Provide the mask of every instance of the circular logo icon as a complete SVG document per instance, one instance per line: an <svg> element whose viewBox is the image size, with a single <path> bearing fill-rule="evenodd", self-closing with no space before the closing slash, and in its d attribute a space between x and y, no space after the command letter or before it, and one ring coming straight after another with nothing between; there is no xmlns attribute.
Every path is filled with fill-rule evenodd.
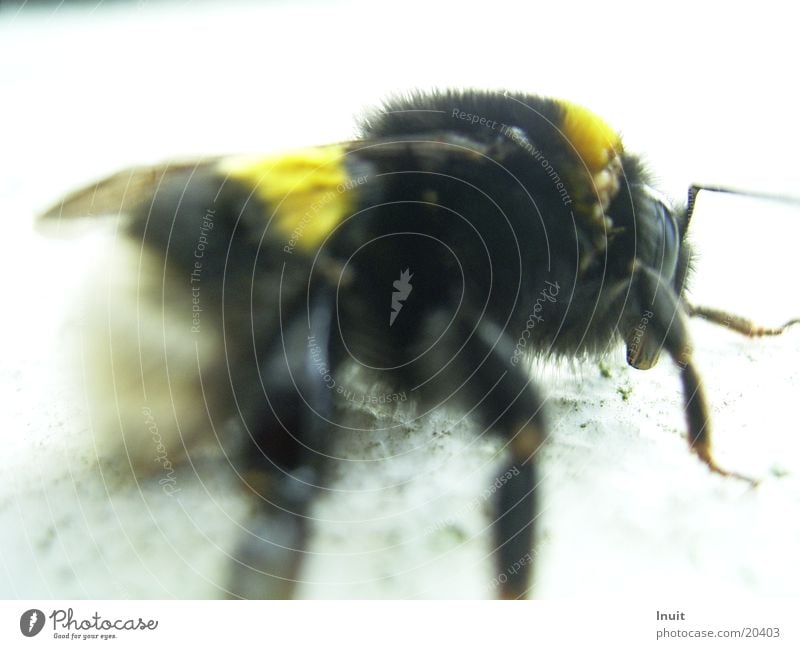
<svg viewBox="0 0 800 649"><path fill-rule="evenodd" d="M45 615L40 609L31 609L24 612L20 618L20 629L23 635L27 637L32 637L38 634L44 626L45 622Z"/></svg>

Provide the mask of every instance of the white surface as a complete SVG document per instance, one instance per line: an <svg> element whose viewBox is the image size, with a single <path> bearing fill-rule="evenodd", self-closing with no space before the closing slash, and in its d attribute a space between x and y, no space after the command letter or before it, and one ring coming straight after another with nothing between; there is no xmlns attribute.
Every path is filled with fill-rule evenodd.
<svg viewBox="0 0 800 649"><path fill-rule="evenodd" d="M186 3L162 9L141 4L108 7L0 14L0 105L4 299L1 427L5 442L0 459L0 597L217 597L247 506L236 486L211 479L195 485L187 472L180 501L164 498L157 484L125 490L105 486L92 465L81 420L81 387L53 368L69 327L69 298L98 244L93 238L66 244L37 238L30 230L32 215L64 191L120 167L195 153L272 150L351 137L354 113L394 90L436 86L506 87L566 97L588 104L623 130L629 150L646 150L667 191L682 195L691 180L786 191L799 187L797 105L791 82L797 57L793 18L763 11L672 7L655 18L644 8L505 5L358 4L300 7ZM604 379L596 366L537 369L547 393L552 436L542 454L542 509L535 590L536 597L669 596L799 595L800 441L796 404L800 362L800 329L778 339L752 342L698 321L691 325L714 416L720 463L764 479L758 490L712 475L686 450L677 376L665 362L646 374L626 368L621 349L607 361L612 377ZM314 539L299 595L306 597L485 597L493 578L482 493L490 481L494 441L477 439L467 426L445 433L445 413L438 425L381 441L350 439L342 451L364 461L402 452L394 462L355 462L330 497L317 504ZM703 296L740 284L737 310L772 323L800 312L796 287L797 216L777 228L780 207L704 199L695 215L699 245L707 257L749 245L735 264L744 275L734 284L731 262ZM750 218L748 231L726 221L736 210ZM765 312L776 303L787 313Z"/></svg>

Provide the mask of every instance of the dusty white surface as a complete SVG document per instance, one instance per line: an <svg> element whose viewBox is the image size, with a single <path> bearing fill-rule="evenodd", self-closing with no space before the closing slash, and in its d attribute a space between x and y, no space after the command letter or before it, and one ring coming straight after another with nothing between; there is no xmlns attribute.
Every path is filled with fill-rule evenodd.
<svg viewBox="0 0 800 649"><path fill-rule="evenodd" d="M797 59L790 19L730 14L720 30L718 14L674 8L653 27L649 18L606 3L594 10L493 5L495 24L467 3L452 11L428 7L422 21L411 7L385 16L373 4L299 8L236 6L225 11L201 2L159 10L139 6L0 15L0 59L14 63L0 69L2 150L0 167L3 213L2 276L4 280L0 478L0 597L218 597L247 506L238 489L205 466L201 482L184 469L180 498L166 498L157 484L119 490L99 479L81 422L84 400L80 384L56 371L54 361L76 321L66 317L72 292L100 243L92 238L66 243L39 239L29 229L33 213L67 189L122 166L195 153L277 149L342 139L352 135L352 114L395 89L434 86L510 87L573 98L588 104L622 128L630 150L646 149L668 192L679 193L693 180L789 191L800 185L794 155L798 148L797 100L782 81L794 77L787 67ZM752 342L698 321L691 326L714 415L719 460L725 465L764 479L758 490L710 474L686 449L677 377L666 362L646 374L625 367L621 349L607 359L609 378L595 366L535 369L547 392L552 434L542 454L541 516L535 589L536 597L771 595L800 595L800 438L796 404L800 377L800 329L778 339ZM348 439L340 451L359 461L337 478L336 491L315 506L315 534L299 595L306 597L486 597L493 578L483 491L490 482L496 442L463 425L449 430L447 412L437 422L388 439ZM698 207L693 228L710 270L699 273L698 298L773 323L800 312L796 282L797 213L762 203L708 198ZM763 40L759 47L741 48L743 37Z"/></svg>

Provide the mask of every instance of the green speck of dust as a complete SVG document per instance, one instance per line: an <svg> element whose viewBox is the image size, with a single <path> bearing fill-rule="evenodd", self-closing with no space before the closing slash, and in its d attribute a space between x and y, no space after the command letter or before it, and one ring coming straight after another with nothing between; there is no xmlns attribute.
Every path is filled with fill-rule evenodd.
<svg viewBox="0 0 800 649"><path fill-rule="evenodd" d="M786 477L789 473L789 471L783 467L779 465L774 465L769 469L773 476L780 478Z"/></svg>
<svg viewBox="0 0 800 649"><path fill-rule="evenodd" d="M598 361L598 368L602 377L607 378L611 378L612 374L610 368L602 361Z"/></svg>
<svg viewBox="0 0 800 649"><path fill-rule="evenodd" d="M629 385L624 386L618 386L617 391L620 395L624 401L628 401L633 391L633 387Z"/></svg>
<svg viewBox="0 0 800 649"><path fill-rule="evenodd" d="M448 543L464 543L468 538L468 534L460 525L450 524L445 527L443 531L443 535L448 541Z"/></svg>

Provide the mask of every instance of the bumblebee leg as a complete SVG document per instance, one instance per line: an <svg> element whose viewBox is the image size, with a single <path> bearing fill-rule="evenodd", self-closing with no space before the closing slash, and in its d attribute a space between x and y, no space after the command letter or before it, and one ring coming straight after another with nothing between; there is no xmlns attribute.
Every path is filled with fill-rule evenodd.
<svg viewBox="0 0 800 649"><path fill-rule="evenodd" d="M736 477L754 485L758 482L751 478L725 469L718 465L713 456L710 415L700 376L694 364L692 356L692 343L682 315L679 299L671 289L663 283L659 276L644 266L638 266L636 270L639 279L640 299L643 304L648 304L654 315L650 323L654 330L648 333L663 342L663 346L679 368L684 398L684 407L688 428L688 440L691 450L714 472L725 476Z"/></svg>
<svg viewBox="0 0 800 649"><path fill-rule="evenodd" d="M278 471L263 472L259 474L245 476L248 488L256 499L245 530L245 535L236 548L229 571L227 591L229 597L243 599L288 599L293 596L308 536L307 511L316 491L316 476L314 471L301 469L290 473L282 474Z"/></svg>
<svg viewBox="0 0 800 649"><path fill-rule="evenodd" d="M462 350L472 378L465 386L471 404L477 404L473 411L485 426L499 432L505 440L509 457L498 473L494 485L493 518L494 552L496 572L494 581L502 598L513 599L524 597L530 588L534 550L534 528L537 512L536 488L538 483L535 456L545 436L545 423L542 410L543 402L527 370L527 364L514 364L514 347L509 337L498 327L482 319L465 319L461 326L461 336L468 336L471 327L480 322Z"/></svg>
<svg viewBox="0 0 800 649"><path fill-rule="evenodd" d="M511 452L511 460L499 476L500 481L508 481L498 490L495 511L494 537L497 547L495 564L497 572L495 577L499 586L499 595L504 599L518 599L526 597L529 590L533 569L535 521L539 511L536 493L538 474L534 456L544 438L544 430L538 422L522 419L501 428L505 434L510 436L508 445ZM535 406L533 400L528 405Z"/></svg>
<svg viewBox="0 0 800 649"><path fill-rule="evenodd" d="M254 460L243 475L254 504L246 535L236 550L227 590L231 597L250 599L286 599L293 596L309 536L309 507L322 488L328 437L325 421L331 409L332 394L320 375L319 367L327 366L330 322L333 314L334 297L329 288L323 286L311 300L309 313L304 312L284 328L281 342L265 367L265 386L276 416L267 440L252 449Z"/></svg>
<svg viewBox="0 0 800 649"><path fill-rule="evenodd" d="M689 316L701 318L713 323L727 328L749 337L777 336L783 333L788 327L800 323L800 319L793 319L778 327L773 328L760 326L743 317L720 310L708 307L692 305L683 302Z"/></svg>

